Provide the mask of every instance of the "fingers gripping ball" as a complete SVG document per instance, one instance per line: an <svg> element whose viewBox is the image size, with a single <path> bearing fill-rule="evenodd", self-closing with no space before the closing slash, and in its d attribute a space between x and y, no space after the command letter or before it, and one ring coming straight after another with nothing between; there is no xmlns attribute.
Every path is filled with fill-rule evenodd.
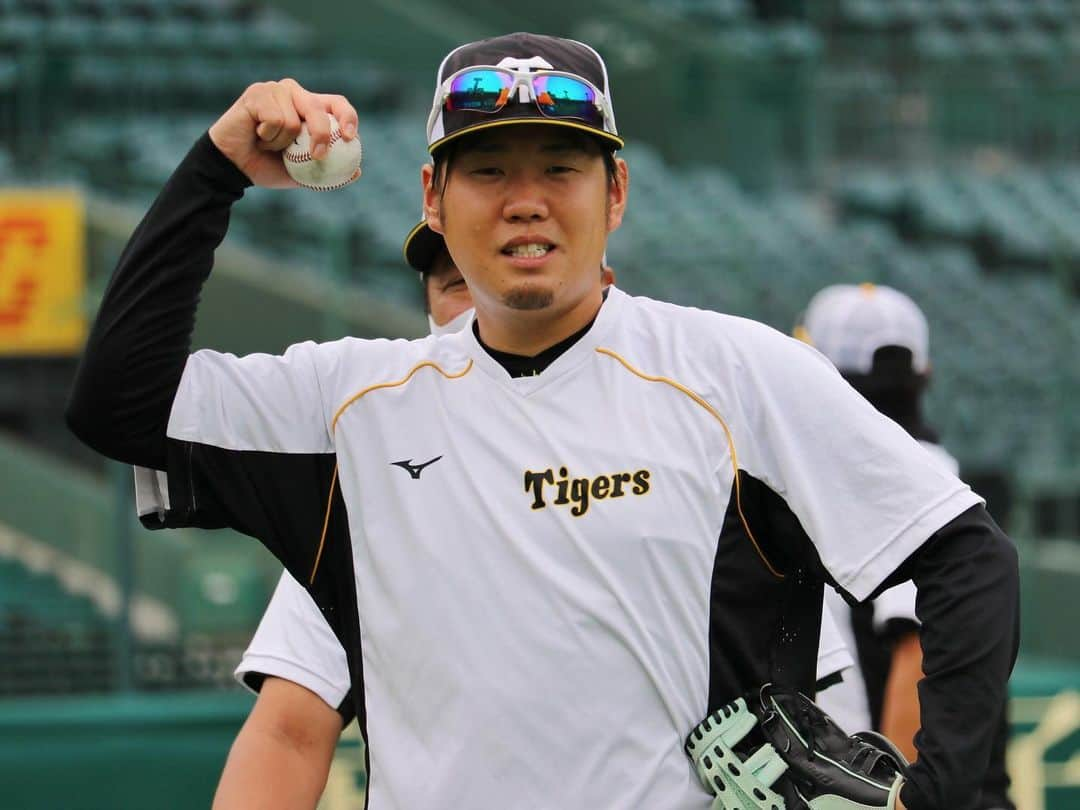
<svg viewBox="0 0 1080 810"><path fill-rule="evenodd" d="M330 114L331 135L328 150L324 158L316 159L312 157L310 135L306 124L302 124L300 133L283 153L284 164L290 176L300 185L313 190L324 191L335 190L351 183L361 176L362 145L358 135L348 142L344 139L337 119Z"/></svg>
<svg viewBox="0 0 1080 810"><path fill-rule="evenodd" d="M716 796L712 810L895 810L907 763L886 739L869 733L848 736L817 705L796 691L766 686L757 693L731 703L711 715L691 733L685 746L706 788Z"/></svg>

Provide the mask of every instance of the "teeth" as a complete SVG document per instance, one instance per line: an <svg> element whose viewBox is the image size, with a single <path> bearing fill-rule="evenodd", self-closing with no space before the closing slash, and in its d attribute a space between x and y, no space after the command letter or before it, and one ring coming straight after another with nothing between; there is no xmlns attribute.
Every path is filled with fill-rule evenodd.
<svg viewBox="0 0 1080 810"><path fill-rule="evenodd" d="M550 245L538 243L527 243L518 245L508 248L506 252L512 256L518 257L535 258L543 256L552 249Z"/></svg>

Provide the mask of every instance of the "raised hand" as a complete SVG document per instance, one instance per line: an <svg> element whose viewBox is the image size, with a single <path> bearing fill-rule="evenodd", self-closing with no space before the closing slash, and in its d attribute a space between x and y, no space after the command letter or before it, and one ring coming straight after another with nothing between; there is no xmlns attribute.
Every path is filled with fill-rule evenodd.
<svg viewBox="0 0 1080 810"><path fill-rule="evenodd" d="M292 78L252 84L209 130L211 140L255 185L281 188L294 187L298 184L286 173L280 154L298 135L302 122L306 122L313 144L312 153L316 160L326 155L330 138L329 114L333 114L340 123L344 140L351 140L356 137L358 118L356 111L344 96L309 92Z"/></svg>

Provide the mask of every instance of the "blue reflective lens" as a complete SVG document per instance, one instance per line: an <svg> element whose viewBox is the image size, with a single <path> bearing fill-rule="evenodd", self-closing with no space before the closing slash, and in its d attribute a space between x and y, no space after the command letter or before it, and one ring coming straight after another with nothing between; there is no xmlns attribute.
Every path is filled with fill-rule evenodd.
<svg viewBox="0 0 1080 810"><path fill-rule="evenodd" d="M508 98L513 82L512 77L505 73L489 70L472 70L461 73L452 82L445 104L447 110L470 110L480 112L494 112L504 106Z"/></svg>
<svg viewBox="0 0 1080 810"><path fill-rule="evenodd" d="M602 112L596 107L596 94L593 88L585 82L571 77L561 76L540 75L532 80L537 105L543 114L550 117L568 117L581 119L595 125L602 125Z"/></svg>

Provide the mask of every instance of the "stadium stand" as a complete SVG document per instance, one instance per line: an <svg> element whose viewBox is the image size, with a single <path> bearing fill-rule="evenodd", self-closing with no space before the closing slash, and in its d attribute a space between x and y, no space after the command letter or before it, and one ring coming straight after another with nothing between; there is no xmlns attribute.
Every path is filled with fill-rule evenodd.
<svg viewBox="0 0 1080 810"><path fill-rule="evenodd" d="M915 147L952 155L988 145L1019 152L1036 161L1075 157L1080 143L1080 117L1069 100L1077 91L1075 67L1078 58L1080 11L1073 0L974 2L967 0L837 0L833 2L807 3L805 11L827 46L823 70L827 85L836 73L865 73L887 86L890 94L882 101L892 114L874 119L876 128L898 124L909 129L902 149L864 151L864 157L880 159ZM859 125L839 119L842 129ZM848 137L841 142L850 146L855 139Z"/></svg>
<svg viewBox="0 0 1080 810"><path fill-rule="evenodd" d="M75 692L104 692L113 688L112 648L109 624L89 598L68 593L49 573L35 571L16 561L0 557L0 656L6 663L0 670L0 696L14 696L26 694L67 694Z"/></svg>
<svg viewBox="0 0 1080 810"><path fill-rule="evenodd" d="M380 310L419 308L420 287L400 259L401 239L419 216L418 168L426 155L421 121L430 98L430 66L457 37L515 27L552 30L550 19L573 20L568 34L594 42L609 58L632 175L631 208L608 250L623 289L755 318L788 332L811 295L829 283L869 281L894 285L912 296L930 319L934 368L929 417L998 517L1024 545L1024 656L1020 730L1035 735L1050 703L1039 673L1074 682L1080 647L1057 615L1074 613L1080 531L1080 366L1074 358L1080 337L1080 90L1080 0L600 0L586 8L569 0L514 8L490 0L420 1L407 14L388 2L333 11L378 21L348 56L328 55L329 30L296 23L302 0L275 4L213 0L0 0L0 184L76 182L94 203L88 242L91 301L110 271L125 237L189 145L248 82L289 73L315 89L346 93L360 109L365 158L362 181L333 195L251 189L235 210L228 243L247 250L239 275L216 270L197 338L236 351L282 348L278 341L343 334L408 333L404 320L379 321ZM272 566L255 569L236 538L205 540L181 534L137 540L136 595L163 610L131 632L130 684L143 691L222 687L273 580ZM118 689L116 614L71 585L59 566L36 566L0 545L0 661L0 696ZM0 523L118 580L111 541L118 525L107 489L0 439ZM241 328L234 318L238 301L263 315L266 322ZM56 509L30 508L51 498Z"/></svg>
<svg viewBox="0 0 1080 810"><path fill-rule="evenodd" d="M1078 292L1076 274L1080 261L1080 237L1074 225L1080 210L1080 175L1075 166L1059 166L1049 170L1018 166L984 173L974 168L929 171L921 169L886 174L879 172L857 173L846 179L836 195L846 214L854 218L869 217L892 223L906 239L923 243L939 242L964 244L977 254L981 266L990 272L1028 271L1056 272Z"/></svg>

